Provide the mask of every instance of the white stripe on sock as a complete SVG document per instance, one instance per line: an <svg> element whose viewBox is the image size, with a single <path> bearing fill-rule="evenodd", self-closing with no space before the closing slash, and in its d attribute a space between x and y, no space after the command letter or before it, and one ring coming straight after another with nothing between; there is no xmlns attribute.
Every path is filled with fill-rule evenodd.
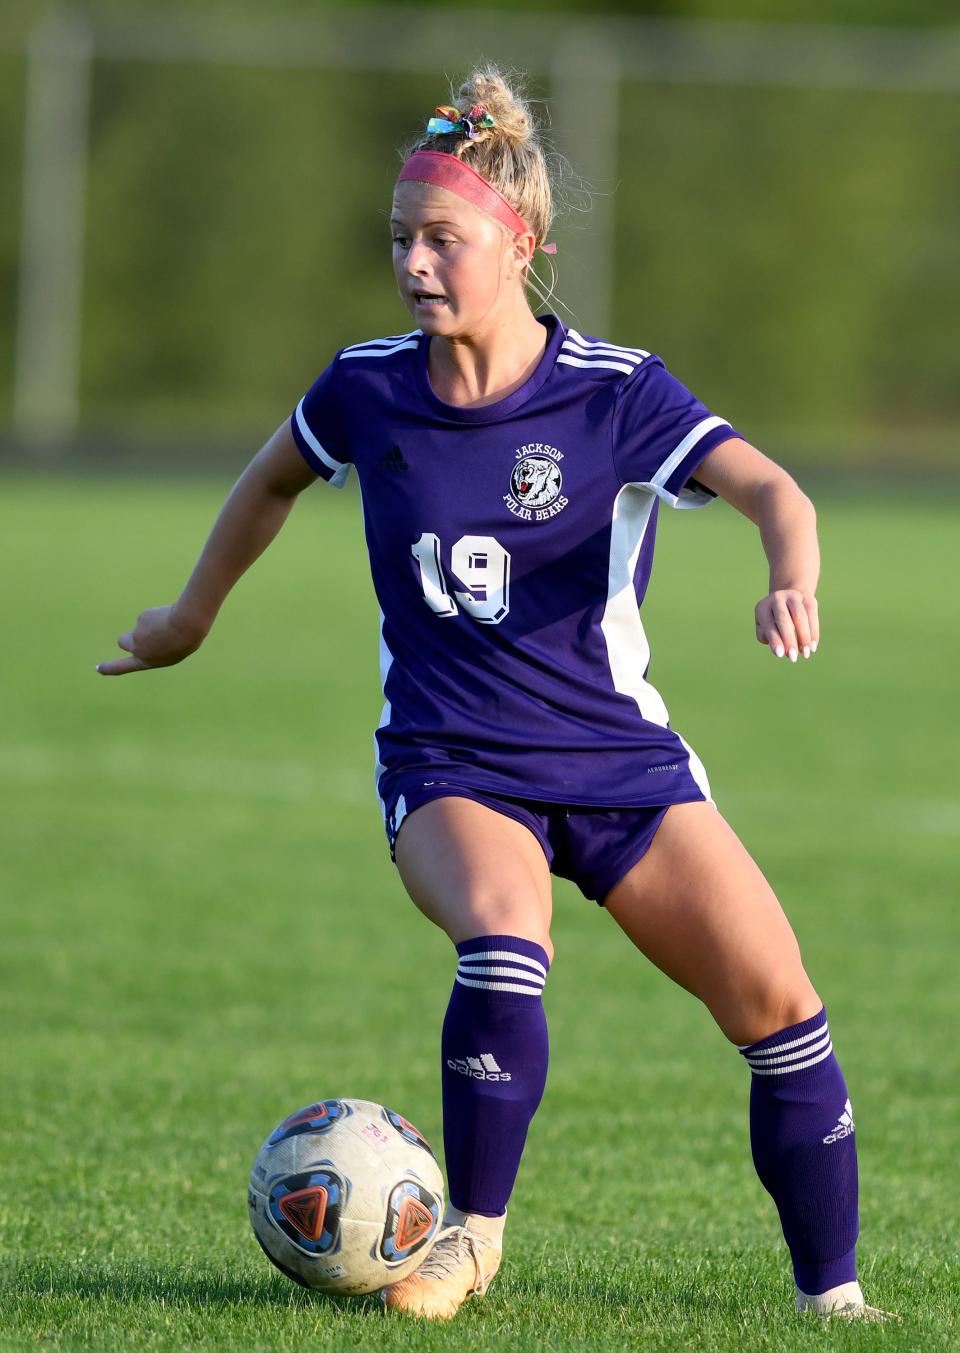
<svg viewBox="0 0 960 1353"><path fill-rule="evenodd" d="M752 1066L782 1065L788 1063L800 1061L815 1052L819 1051L831 1040L828 1032L821 1039L801 1049L779 1056L775 1050L757 1057L747 1056L746 1061Z"/></svg>
<svg viewBox="0 0 960 1353"><path fill-rule="evenodd" d="M757 1075L791 1074L817 1064L832 1054L832 1041L823 1052L816 1056L796 1064L781 1067L777 1066L751 1066L752 1074Z"/></svg>
<svg viewBox="0 0 960 1353"><path fill-rule="evenodd" d="M493 960L507 960L534 969L546 977L547 969L538 960L510 951L495 950L491 951L478 952L460 956L459 964L467 963L482 962Z"/></svg>
<svg viewBox="0 0 960 1353"><path fill-rule="evenodd" d="M811 1043L810 1047L803 1047L794 1053L787 1053L780 1057L773 1057L769 1054L756 1058L750 1057L746 1058L749 1066L785 1066L791 1062L802 1062L804 1057L810 1057L810 1053L819 1053L830 1041L830 1035L826 1033L818 1043Z"/></svg>
<svg viewBox="0 0 960 1353"><path fill-rule="evenodd" d="M740 1045L739 1050L750 1057L764 1057L770 1055L776 1055L804 1045L828 1033L828 1024L825 1022L815 1030L790 1042L774 1045L770 1048L748 1053L748 1049L754 1045Z"/></svg>
<svg viewBox="0 0 960 1353"><path fill-rule="evenodd" d="M518 969L511 966L499 966L476 965L466 968L462 967L458 968L459 973L466 976L504 976L538 984L542 987L545 983L545 979L534 973L526 972L522 969Z"/></svg>

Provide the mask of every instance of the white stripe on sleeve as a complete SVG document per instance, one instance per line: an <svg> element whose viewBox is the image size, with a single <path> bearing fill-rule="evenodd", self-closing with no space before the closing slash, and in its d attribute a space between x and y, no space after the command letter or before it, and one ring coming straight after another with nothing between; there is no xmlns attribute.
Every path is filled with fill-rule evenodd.
<svg viewBox="0 0 960 1353"><path fill-rule="evenodd" d="M595 345L591 346L567 341L562 346L561 350L571 355L583 357L612 358L630 364L635 368L650 354L638 352L635 353L612 345Z"/></svg>
<svg viewBox="0 0 960 1353"><path fill-rule="evenodd" d="M391 356L398 352L409 349L414 349L418 347L418 339L400 343L389 348L380 349L368 347L353 349L347 349L341 352L340 360L363 357L377 357L381 358Z"/></svg>
<svg viewBox="0 0 960 1353"><path fill-rule="evenodd" d="M339 462L326 451L307 424L303 411L303 398L296 407L296 415L297 425L304 439L313 452L324 465L333 472L329 481L335 488L341 488L346 481L349 473L349 463Z"/></svg>
<svg viewBox="0 0 960 1353"><path fill-rule="evenodd" d="M348 345L344 350L348 352L368 348L375 348L379 349L394 348L401 344L417 338L423 334L421 330L417 329L403 334L373 339L364 340L357 343Z"/></svg>
<svg viewBox="0 0 960 1353"><path fill-rule="evenodd" d="M729 425L725 419L717 416L712 416L700 421L681 441L665 460L651 480L649 485L657 492L665 489L666 482L677 467L692 449L703 437L716 428Z"/></svg>
<svg viewBox="0 0 960 1353"><path fill-rule="evenodd" d="M604 340L588 339L571 327L567 332L565 343L569 342L575 346L586 351L604 350L627 354L642 359L649 357L650 353L645 350L612 343Z"/></svg>
<svg viewBox="0 0 960 1353"><path fill-rule="evenodd" d="M612 361L596 359L583 359L561 352L556 359L558 364L564 364L586 369L593 369L598 368L618 371L630 376L635 368L624 361Z"/></svg>

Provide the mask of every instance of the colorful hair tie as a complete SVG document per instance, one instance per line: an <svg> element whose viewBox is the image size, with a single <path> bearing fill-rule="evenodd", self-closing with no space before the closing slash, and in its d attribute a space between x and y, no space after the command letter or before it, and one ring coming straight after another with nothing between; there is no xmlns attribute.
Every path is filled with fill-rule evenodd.
<svg viewBox="0 0 960 1353"><path fill-rule="evenodd" d="M428 135L443 135L457 133L464 134L471 140L477 139L481 130L492 128L497 124L482 104L472 106L468 113L461 114L455 106L441 105L435 109L438 116L429 118L426 131Z"/></svg>

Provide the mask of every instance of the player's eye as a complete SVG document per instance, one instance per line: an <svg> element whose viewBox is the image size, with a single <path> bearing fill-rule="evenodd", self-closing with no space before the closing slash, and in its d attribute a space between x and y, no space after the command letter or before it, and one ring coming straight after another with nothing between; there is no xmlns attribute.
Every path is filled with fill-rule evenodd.
<svg viewBox="0 0 960 1353"><path fill-rule="evenodd" d="M409 237L395 233L392 236L392 242L401 247L407 247L409 244Z"/></svg>

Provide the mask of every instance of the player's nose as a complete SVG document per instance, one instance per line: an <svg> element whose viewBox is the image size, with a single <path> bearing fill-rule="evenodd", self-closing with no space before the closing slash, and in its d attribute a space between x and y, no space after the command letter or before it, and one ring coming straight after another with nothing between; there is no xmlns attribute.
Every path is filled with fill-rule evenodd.
<svg viewBox="0 0 960 1353"><path fill-rule="evenodd" d="M412 277L421 277L429 271L429 251L425 245L414 241L407 251L405 265L407 274Z"/></svg>

